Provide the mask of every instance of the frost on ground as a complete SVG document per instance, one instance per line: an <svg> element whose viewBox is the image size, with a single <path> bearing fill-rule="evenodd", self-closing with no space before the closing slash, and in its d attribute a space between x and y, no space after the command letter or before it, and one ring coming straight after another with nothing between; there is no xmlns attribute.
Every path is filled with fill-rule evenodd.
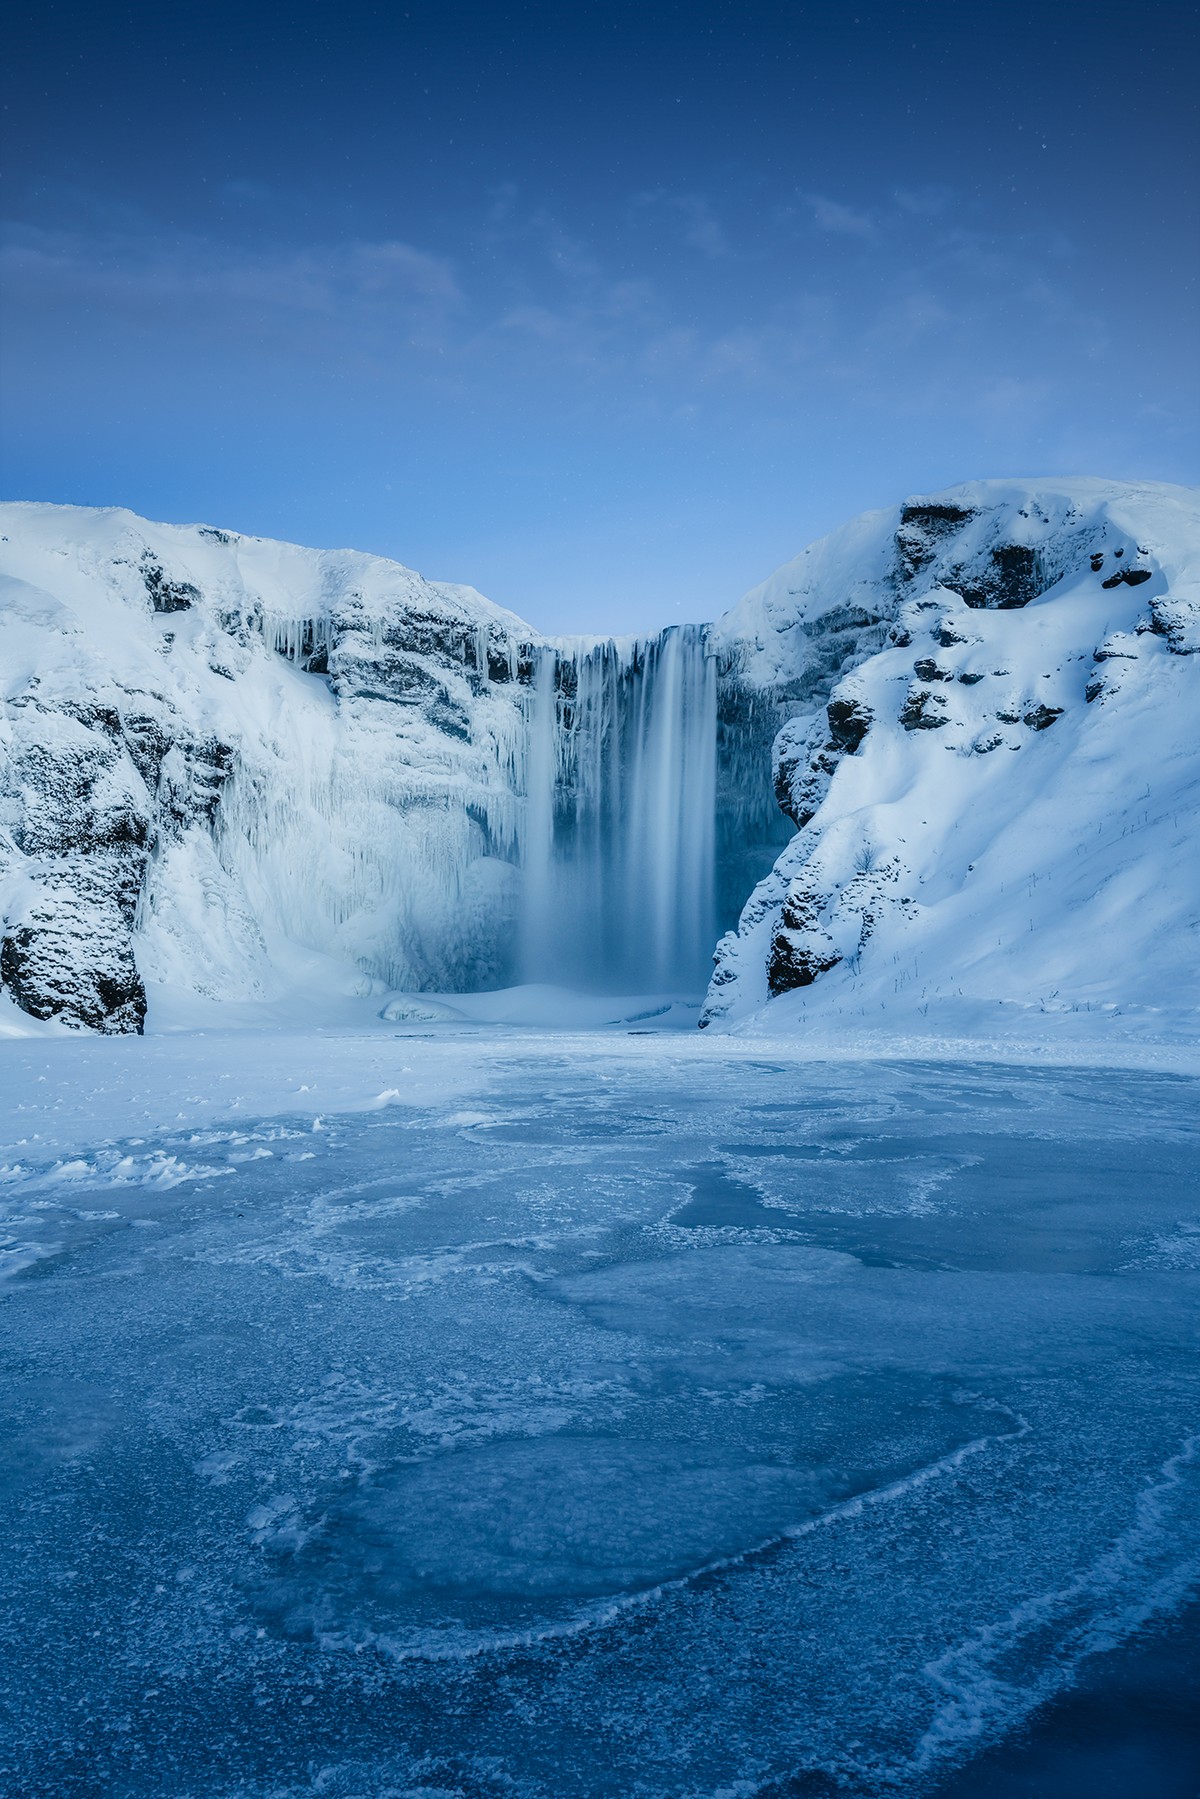
<svg viewBox="0 0 1200 1799"><path fill-rule="evenodd" d="M0 1787L29 1794L496 1796L530 1799L930 1793L1103 1659L1181 1613L1200 1580L1200 1381L1194 1351L1200 1232L1195 1072L961 1060L803 1060L785 1043L683 1035L555 1035L440 1020L340 1033L4 1042L0 1179L8 1268L4 1297L2 1682L9 1711Z"/></svg>

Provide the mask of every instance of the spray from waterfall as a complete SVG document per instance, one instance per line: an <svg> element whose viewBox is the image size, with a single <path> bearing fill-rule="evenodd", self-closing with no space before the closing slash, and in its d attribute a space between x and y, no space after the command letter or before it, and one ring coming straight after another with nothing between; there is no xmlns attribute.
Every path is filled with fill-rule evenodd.
<svg viewBox="0 0 1200 1799"><path fill-rule="evenodd" d="M540 646L529 694L519 939L521 978L630 990L691 991L704 986L715 936L714 880L717 713L716 669L702 627L675 627L650 640Z"/></svg>

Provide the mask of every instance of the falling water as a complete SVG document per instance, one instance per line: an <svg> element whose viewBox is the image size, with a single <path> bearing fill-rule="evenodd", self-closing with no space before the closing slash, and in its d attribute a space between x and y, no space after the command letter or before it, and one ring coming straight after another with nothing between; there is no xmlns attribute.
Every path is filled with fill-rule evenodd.
<svg viewBox="0 0 1200 1799"><path fill-rule="evenodd" d="M635 990L688 991L704 985L713 947L716 762L716 673L702 627L675 627L656 639L540 648L530 691L519 959L523 978Z"/></svg>

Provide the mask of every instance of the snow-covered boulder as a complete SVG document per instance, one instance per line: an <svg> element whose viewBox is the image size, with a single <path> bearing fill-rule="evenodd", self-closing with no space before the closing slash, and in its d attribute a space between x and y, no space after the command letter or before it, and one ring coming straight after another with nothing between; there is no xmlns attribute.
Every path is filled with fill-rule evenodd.
<svg viewBox="0 0 1200 1799"><path fill-rule="evenodd" d="M776 797L799 829L718 947L703 1023L728 1025L769 1007L775 1025L876 1019L952 1000L1047 1007L1200 1006L1200 738L1200 496L1175 487L1068 481L974 483L859 519L790 563L713 627L743 676L795 708L776 743Z"/></svg>

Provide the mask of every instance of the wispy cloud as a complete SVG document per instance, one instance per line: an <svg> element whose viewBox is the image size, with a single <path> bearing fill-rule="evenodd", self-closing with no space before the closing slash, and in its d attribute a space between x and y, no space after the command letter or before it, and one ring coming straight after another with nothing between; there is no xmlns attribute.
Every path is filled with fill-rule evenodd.
<svg viewBox="0 0 1200 1799"><path fill-rule="evenodd" d="M285 310L332 315L362 303L456 307L463 298L452 264L445 259L397 240L359 241L294 249L237 245L193 234L129 233L95 234L12 225L5 227L0 245L0 273L11 297L79 298L118 305L254 304Z"/></svg>
<svg viewBox="0 0 1200 1799"><path fill-rule="evenodd" d="M37 335L43 320L69 318L80 343L97 343L106 316L135 329L138 343L187 361L201 344L236 357L239 344L291 362L298 390L319 370L360 368L386 384L413 378L458 403L466 396L519 404L536 391L553 393L555 408L685 414L723 405L797 416L813 404L860 404L900 416L938 406L999 421L1029 411L1031 366L1055 388L1064 364L1098 354L1096 326L1070 277L1069 259L1013 235L966 230L958 220L885 194L867 211L813 192L800 195L804 211L738 220L743 242L731 249L718 205L700 193L643 192L603 243L564 226L553 210L506 184L492 190L455 259L395 235L295 245L112 224L54 231L22 224L8 229L0 255L8 305L22 312L21 332ZM812 243L811 226L857 247L855 283L846 285L844 254Z"/></svg>
<svg viewBox="0 0 1200 1799"><path fill-rule="evenodd" d="M877 233L877 227L872 217L843 203L823 195L812 194L805 196L815 225L821 232L865 240L873 239Z"/></svg>
<svg viewBox="0 0 1200 1799"><path fill-rule="evenodd" d="M894 202L905 213L916 217L931 218L944 214L953 201L953 191L947 186L928 185L918 188L896 188L893 193Z"/></svg>

